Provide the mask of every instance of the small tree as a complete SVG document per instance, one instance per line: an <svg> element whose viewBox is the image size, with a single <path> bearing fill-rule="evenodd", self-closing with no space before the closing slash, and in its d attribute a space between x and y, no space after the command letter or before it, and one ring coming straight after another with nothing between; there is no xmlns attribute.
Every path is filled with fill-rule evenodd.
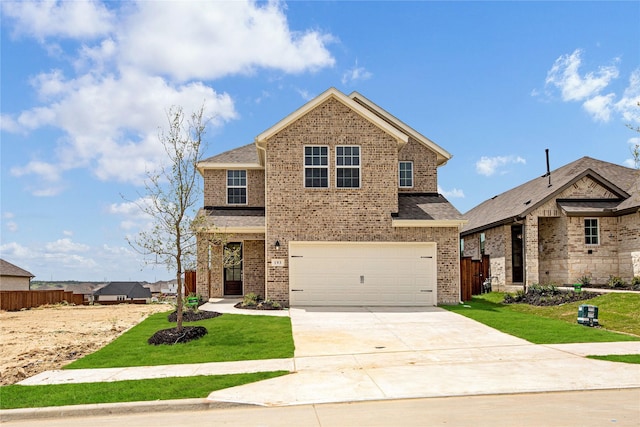
<svg viewBox="0 0 640 427"><path fill-rule="evenodd" d="M151 255L156 257L155 263L165 264L169 270L175 269L177 282L177 330L182 332L183 308L183 282L182 275L186 266L192 264L196 256L195 231L192 224L195 213L195 205L198 201L201 189L198 185L196 164L201 160L203 152L203 137L207 126L203 120L204 106L187 118L184 114L182 108L173 106L167 113L168 130L159 132L159 140L167 155L167 163L162 165L156 170L147 172L145 183L146 196L140 202L136 202L141 210L152 218L152 225L150 229L140 231L133 239L128 239L130 245L138 252L146 256L151 264Z"/></svg>
<svg viewBox="0 0 640 427"><path fill-rule="evenodd" d="M630 149L635 169L640 169L640 143L635 142L637 143L633 143ZM640 133L640 126L636 127L635 127L630 124L625 125L630 129L639 133ZM636 106L640 107L640 102L638 102Z"/></svg>

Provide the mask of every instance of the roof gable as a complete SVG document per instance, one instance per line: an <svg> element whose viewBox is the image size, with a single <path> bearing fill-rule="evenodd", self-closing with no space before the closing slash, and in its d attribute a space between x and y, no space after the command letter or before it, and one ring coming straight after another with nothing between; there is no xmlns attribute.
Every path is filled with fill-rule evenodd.
<svg viewBox="0 0 640 427"><path fill-rule="evenodd" d="M330 99L335 99L349 108L394 138L401 145L407 144L409 138L407 134L392 125L356 101L334 88L330 88L317 97L313 99L256 137L256 144L261 148L265 149L267 140L306 114Z"/></svg>
<svg viewBox="0 0 640 427"><path fill-rule="evenodd" d="M640 171L613 164L588 157L584 157L552 171L550 175L544 175L487 200L463 215L465 219L469 221L463 230L462 235L489 228L496 225L522 217L560 194L572 185L587 177L597 183L610 194L602 194L601 198L616 198L620 201L618 208L631 198L633 184L640 178Z"/></svg>
<svg viewBox="0 0 640 427"><path fill-rule="evenodd" d="M203 174L205 169L236 169L240 168L245 169L264 169L259 160L258 150L254 143L252 143L241 147L226 151L217 155L205 159L197 163L197 168L200 173Z"/></svg>
<svg viewBox="0 0 640 427"><path fill-rule="evenodd" d="M0 275L4 276L27 277L33 278L35 276L29 272L7 261L0 259Z"/></svg>
<svg viewBox="0 0 640 427"><path fill-rule="evenodd" d="M358 103L364 106L378 116L402 132L414 138L432 151L436 153L437 157L437 165L441 166L447 163L452 157L450 153L423 135L383 109L356 91L349 95L349 97Z"/></svg>

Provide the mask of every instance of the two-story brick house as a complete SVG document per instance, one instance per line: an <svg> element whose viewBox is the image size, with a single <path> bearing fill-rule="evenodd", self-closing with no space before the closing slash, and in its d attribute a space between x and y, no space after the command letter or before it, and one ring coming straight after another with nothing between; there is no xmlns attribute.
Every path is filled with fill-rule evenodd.
<svg viewBox="0 0 640 427"><path fill-rule="evenodd" d="M449 153L358 93L346 95L332 87L256 137L255 143L211 157L199 163L198 168L204 179L204 207L199 214L204 223L198 235L197 291L206 298L241 295L251 292L288 305L393 305L416 306L459 302L459 231L464 223L459 212L437 192L437 168L452 158ZM225 248L212 242L212 233L222 234L227 248L241 251L241 262L226 262Z"/></svg>

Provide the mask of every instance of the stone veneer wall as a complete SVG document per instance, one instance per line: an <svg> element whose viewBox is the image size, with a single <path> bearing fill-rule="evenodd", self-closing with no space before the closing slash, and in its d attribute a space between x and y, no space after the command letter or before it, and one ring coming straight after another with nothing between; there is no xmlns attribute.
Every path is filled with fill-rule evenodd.
<svg viewBox="0 0 640 427"><path fill-rule="evenodd" d="M204 169L204 206L227 206L227 188L226 183L227 171L216 169ZM228 206L247 207L265 207L264 178L264 170L256 169L249 169L247 172L247 205L230 205Z"/></svg>
<svg viewBox="0 0 640 427"><path fill-rule="evenodd" d="M619 275L629 282L633 277L640 276L640 212L636 212L631 214L619 217L618 222L619 266Z"/></svg>
<svg viewBox="0 0 640 427"><path fill-rule="evenodd" d="M493 277L492 284L492 289L497 291L512 290L511 275L511 245L510 228L507 224L506 226L500 226L484 231L485 235L485 254L489 255L490 269L489 274ZM463 256L469 256L476 260L481 259L480 237L481 233L479 232L464 237L464 251Z"/></svg>
<svg viewBox="0 0 640 427"><path fill-rule="evenodd" d="M435 229L428 231L413 229L398 231L391 226L391 214L398 211L398 180L397 176L398 144L393 138L338 101L331 98L269 139L266 148L266 207L268 214L266 240L267 298L288 304L289 296L288 247L290 241L404 241L415 241L419 238L439 242L439 265L439 274L438 293L440 301L459 302L459 260L452 253L458 254L457 228L453 238L451 231ZM335 149L336 145L359 145L361 149L361 189L338 189L335 185ZM304 188L304 145L329 145L329 188ZM285 260L285 267L272 267L270 260L276 258ZM278 240L282 247L277 251L271 243Z"/></svg>

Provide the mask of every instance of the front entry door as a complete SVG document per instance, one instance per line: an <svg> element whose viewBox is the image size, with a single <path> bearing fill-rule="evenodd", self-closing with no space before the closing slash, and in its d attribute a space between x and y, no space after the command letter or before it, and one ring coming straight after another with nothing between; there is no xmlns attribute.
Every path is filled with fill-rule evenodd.
<svg viewBox="0 0 640 427"><path fill-rule="evenodd" d="M512 283L523 283L524 278L523 249L523 225L512 225L511 229L512 239Z"/></svg>
<svg viewBox="0 0 640 427"><path fill-rule="evenodd" d="M242 247L241 243L228 243L225 247L225 252L224 256L225 260L224 275L224 295L238 296L243 294L242 275Z"/></svg>

